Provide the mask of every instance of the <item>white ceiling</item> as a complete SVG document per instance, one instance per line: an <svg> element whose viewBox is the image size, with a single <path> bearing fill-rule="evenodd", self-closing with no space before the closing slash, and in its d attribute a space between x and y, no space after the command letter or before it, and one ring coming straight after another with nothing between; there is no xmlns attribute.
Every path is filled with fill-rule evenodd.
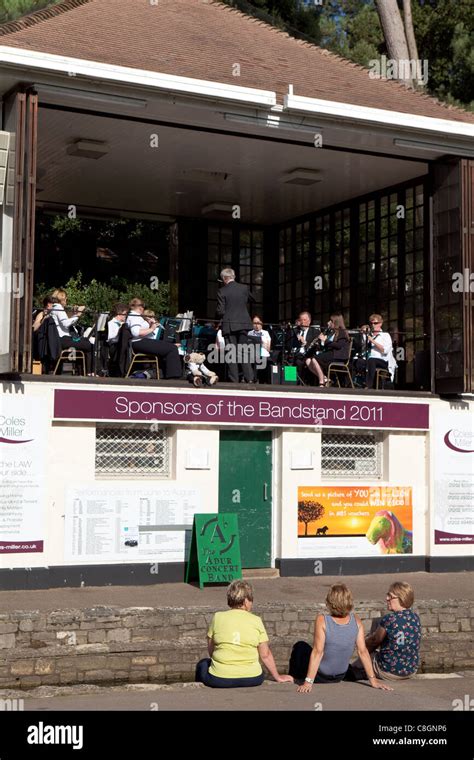
<svg viewBox="0 0 474 760"><path fill-rule="evenodd" d="M177 215L199 217L203 206L215 202L224 202L241 205L241 219L251 223L278 222L425 174L427 163L319 149L313 146L310 135L293 131L292 140L303 140L308 145L301 146L145 124L78 113L40 108L38 138L38 203L59 204L173 216ZM108 154L96 160L67 155L67 147L80 138L106 142ZM285 185L280 181L283 174L298 168L317 170L322 173L322 181L312 186ZM228 174L199 181L191 174L195 169ZM248 131L237 123L226 123L222 129ZM159 147L150 147L154 135L158 136Z"/></svg>

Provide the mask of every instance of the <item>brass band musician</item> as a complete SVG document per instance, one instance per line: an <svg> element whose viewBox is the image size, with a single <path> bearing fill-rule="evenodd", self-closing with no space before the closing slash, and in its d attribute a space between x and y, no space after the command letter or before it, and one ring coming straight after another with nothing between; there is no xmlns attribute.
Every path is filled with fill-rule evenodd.
<svg viewBox="0 0 474 760"><path fill-rule="evenodd" d="M308 347L306 354L306 365L309 370L318 377L320 386L326 387L330 384L326 375L329 365L334 362L344 363L349 359L350 345L350 340L349 335L346 329L343 317L340 313L331 314L328 324L327 330L321 332L313 346Z"/></svg>

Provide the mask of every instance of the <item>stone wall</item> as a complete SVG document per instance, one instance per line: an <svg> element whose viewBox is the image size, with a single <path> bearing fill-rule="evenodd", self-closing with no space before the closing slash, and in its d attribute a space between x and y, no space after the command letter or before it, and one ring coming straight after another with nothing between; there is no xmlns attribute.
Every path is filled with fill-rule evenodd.
<svg viewBox="0 0 474 760"><path fill-rule="evenodd" d="M76 683L164 682L193 680L195 663L207 654L205 642L207 626L215 610L210 607L164 608L128 608L97 607L89 609L60 610L48 613L33 611L19 611L0 615L0 689ZM435 672L474 669L474 606L472 602L450 600L443 602L430 601L419 602L416 608L422 623L421 672ZM271 647L280 671L286 672L291 648L295 641L302 639L312 642L315 614L324 611L323 604L304 607L274 603L260 605L253 610L262 617L270 638ZM373 620L385 613L379 603L358 602L355 607L369 632Z"/></svg>

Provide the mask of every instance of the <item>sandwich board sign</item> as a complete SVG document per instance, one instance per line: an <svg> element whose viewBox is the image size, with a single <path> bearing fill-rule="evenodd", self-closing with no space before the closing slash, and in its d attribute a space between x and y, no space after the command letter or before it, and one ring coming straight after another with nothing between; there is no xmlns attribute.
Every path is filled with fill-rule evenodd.
<svg viewBox="0 0 474 760"><path fill-rule="evenodd" d="M237 514L231 513L223 513L221 514L195 514L189 560L187 565L186 582L198 579L200 589L206 583L229 583L234 580L242 578L242 573Z"/></svg>

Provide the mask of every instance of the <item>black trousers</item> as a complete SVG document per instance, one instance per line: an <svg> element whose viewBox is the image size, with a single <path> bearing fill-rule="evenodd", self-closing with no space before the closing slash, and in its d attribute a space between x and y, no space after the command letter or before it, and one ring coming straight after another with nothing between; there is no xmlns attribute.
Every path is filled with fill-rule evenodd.
<svg viewBox="0 0 474 760"><path fill-rule="evenodd" d="M213 688L225 688L248 687L258 686L262 684L264 680L264 674L255 677L245 678L225 678L217 677L209 673L209 669L211 662L211 658L206 658L199 661L196 667L196 671L195 680Z"/></svg>
<svg viewBox="0 0 474 760"><path fill-rule="evenodd" d="M93 346L88 339L82 337L78 340L74 340L69 336L60 337L61 350L71 349L75 349L79 351L83 351L85 356L86 370L87 375L91 372ZM58 367L59 375L62 370L62 362ZM71 359L74 357L71 351Z"/></svg>
<svg viewBox="0 0 474 760"><path fill-rule="evenodd" d="M357 373L361 373L367 370L367 388L374 388L376 368L388 369L388 362L384 360L376 358L370 358L366 361L366 359L358 358L355 363L355 369Z"/></svg>
<svg viewBox="0 0 474 760"><path fill-rule="evenodd" d="M296 681L303 681L306 677L308 670L312 648L307 642L299 641L293 647L290 658L289 669L289 673ZM343 673L335 675L325 675L319 671L318 672L315 679L315 683L334 683L339 682L345 679L347 671Z"/></svg>
<svg viewBox="0 0 474 760"><path fill-rule="evenodd" d="M136 353L141 353L150 354L162 358L164 362L164 377L167 379L177 379L181 378L183 373L180 356L177 347L173 344L165 341L145 338L132 342L132 350Z"/></svg>
<svg viewBox="0 0 474 760"><path fill-rule="evenodd" d="M238 345L248 345L248 330L240 330L223 335L226 345L232 345L234 351L237 355ZM239 364L236 362L226 362L228 373L228 381L234 383L239 383ZM254 372L252 364L249 361L241 364L244 380L249 383L254 382Z"/></svg>

